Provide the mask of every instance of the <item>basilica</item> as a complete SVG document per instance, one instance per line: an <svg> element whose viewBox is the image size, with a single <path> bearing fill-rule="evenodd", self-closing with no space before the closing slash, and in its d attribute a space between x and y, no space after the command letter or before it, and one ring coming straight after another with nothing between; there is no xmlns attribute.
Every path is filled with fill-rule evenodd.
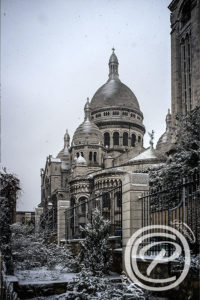
<svg viewBox="0 0 200 300"><path fill-rule="evenodd" d="M107 195L103 199L103 213L111 222L115 229L112 233L114 235L121 230L122 223L121 210L121 193L120 189L122 180L125 174L138 170L144 169L150 166L163 163L165 159L161 151L153 149L153 143L147 150L143 146L143 137L145 133L145 128L143 124L143 114L140 109L139 103L135 95L130 88L120 81L118 70L120 64L113 48L109 61L109 72L107 82L97 90L91 100L87 99L84 108L84 120L78 127L74 133L71 143L69 134L67 130L64 136L64 146L55 159L51 156L47 157L45 169L41 169L41 203L36 210L37 224L42 213L46 220L50 210L55 212L52 217L53 227L58 243L67 239L65 238L80 238L79 226L85 224L90 210L89 202L91 198L100 195L107 190ZM66 213L67 209L74 211L75 206L78 209L75 222L73 216L68 223ZM167 137L170 118L170 114L167 115L167 129L165 135ZM111 190L116 190L112 200ZM159 141L160 147L163 148L163 142ZM168 143L168 136L165 141Z"/></svg>

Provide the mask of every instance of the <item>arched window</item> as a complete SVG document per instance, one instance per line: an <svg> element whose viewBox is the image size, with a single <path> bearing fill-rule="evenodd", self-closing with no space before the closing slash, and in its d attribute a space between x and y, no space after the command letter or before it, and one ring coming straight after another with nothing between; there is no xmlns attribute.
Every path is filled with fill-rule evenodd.
<svg viewBox="0 0 200 300"><path fill-rule="evenodd" d="M114 146L118 146L119 144L119 133L118 132L114 132L113 137L113 144Z"/></svg>
<svg viewBox="0 0 200 300"><path fill-rule="evenodd" d="M182 28L191 18L191 0L190 0L186 2L182 10L181 18L181 22Z"/></svg>
<svg viewBox="0 0 200 300"><path fill-rule="evenodd" d="M97 152L94 152L94 162L98 161L97 160Z"/></svg>
<svg viewBox="0 0 200 300"><path fill-rule="evenodd" d="M81 197L79 200L79 205L80 203L79 210L81 213L85 213L86 211L86 200L88 200L84 197Z"/></svg>
<svg viewBox="0 0 200 300"><path fill-rule="evenodd" d="M75 206L75 199L73 198L71 198L70 202L70 206L71 208Z"/></svg>
<svg viewBox="0 0 200 300"><path fill-rule="evenodd" d="M116 204L118 208L121 207L122 207L122 199L121 192L116 192L115 194Z"/></svg>
<svg viewBox="0 0 200 300"><path fill-rule="evenodd" d="M79 152L77 152L76 155L77 159L79 156Z"/></svg>
<svg viewBox="0 0 200 300"><path fill-rule="evenodd" d="M138 136L138 143L142 142L141 141L141 136Z"/></svg>
<svg viewBox="0 0 200 300"><path fill-rule="evenodd" d="M109 208L110 210L110 197L109 193L107 193L103 195L103 200L102 207L105 208Z"/></svg>
<svg viewBox="0 0 200 300"><path fill-rule="evenodd" d="M81 156L84 157L83 151L82 153L81 151Z"/></svg>
<svg viewBox="0 0 200 300"><path fill-rule="evenodd" d="M129 133L125 132L123 134L123 146L128 146L128 134Z"/></svg>
<svg viewBox="0 0 200 300"><path fill-rule="evenodd" d="M104 135L104 146L108 146L109 148L110 144L110 134L107 132L105 132Z"/></svg>
<svg viewBox="0 0 200 300"><path fill-rule="evenodd" d="M90 150L89 155L89 161L92 161L92 152Z"/></svg>
<svg viewBox="0 0 200 300"><path fill-rule="evenodd" d="M134 134L132 134L131 139L131 146L134 147L135 147L136 137L136 135Z"/></svg>

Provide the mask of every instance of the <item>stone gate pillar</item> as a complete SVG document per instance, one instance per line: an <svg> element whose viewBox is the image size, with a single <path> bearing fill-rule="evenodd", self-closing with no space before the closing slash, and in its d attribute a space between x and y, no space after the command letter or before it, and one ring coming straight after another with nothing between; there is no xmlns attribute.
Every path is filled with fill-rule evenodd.
<svg viewBox="0 0 200 300"><path fill-rule="evenodd" d="M37 234L40 230L40 218L43 212L43 207L37 207L35 210L35 231Z"/></svg>
<svg viewBox="0 0 200 300"><path fill-rule="evenodd" d="M63 241L64 242L66 237L65 234L65 210L70 207L70 201L66 200L58 200L57 205L57 241L59 246L61 241Z"/></svg>
<svg viewBox="0 0 200 300"><path fill-rule="evenodd" d="M126 245L128 240L132 235L135 232L142 227L142 204L140 199L139 201L139 197L143 193L149 190L149 175L142 173L132 173L124 176L122 183L122 235L123 267L124 270L124 254Z"/></svg>

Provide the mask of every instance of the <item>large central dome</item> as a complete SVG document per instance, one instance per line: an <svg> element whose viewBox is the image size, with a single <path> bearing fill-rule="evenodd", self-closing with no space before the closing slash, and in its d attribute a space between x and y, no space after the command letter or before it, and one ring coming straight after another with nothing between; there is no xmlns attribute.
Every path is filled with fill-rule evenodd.
<svg viewBox="0 0 200 300"><path fill-rule="evenodd" d="M91 108L93 113L99 110L115 108L118 109L125 109L132 110L139 113L142 116L137 98L131 90L131 89L121 82L118 75L118 65L119 65L117 57L115 54L113 48L113 52L110 58L109 63L109 78L107 82L97 90L93 97L91 101Z"/></svg>
<svg viewBox="0 0 200 300"><path fill-rule="evenodd" d="M130 88L129 88L118 79L109 79L108 82L98 89L91 101L91 107L92 111L104 108L106 109L111 107L116 108L122 108L122 107L140 111L140 109L138 101L136 97Z"/></svg>

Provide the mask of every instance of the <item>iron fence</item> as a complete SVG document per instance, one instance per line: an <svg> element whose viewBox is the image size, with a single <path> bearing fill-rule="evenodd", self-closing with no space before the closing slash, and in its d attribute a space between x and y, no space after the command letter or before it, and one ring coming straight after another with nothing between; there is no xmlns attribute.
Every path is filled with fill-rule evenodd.
<svg viewBox="0 0 200 300"><path fill-rule="evenodd" d="M200 175L197 171L196 173L183 179L181 183L176 185L174 184L170 186L163 186L159 188L155 188L151 187L149 191L140 198L142 202L142 226L144 227L150 225L164 225L171 226L183 232L185 224L191 229L194 234L195 241L188 240L191 249L193 253L198 253L200 245ZM160 251L160 245L156 245L147 251L147 255L157 255ZM166 251L166 255L170 255L171 251L171 247L169 243L168 244L166 238L166 244L161 245ZM151 238L147 240L142 244L147 244L151 242L158 241L159 239ZM156 230L150 230L150 232L156 232Z"/></svg>
<svg viewBox="0 0 200 300"><path fill-rule="evenodd" d="M45 212L41 215L40 220L40 227L41 229L46 231L47 232L52 236L57 234L57 205L53 205L53 206L47 208Z"/></svg>
<svg viewBox="0 0 200 300"><path fill-rule="evenodd" d="M119 186L103 192L100 192L96 195L79 203L71 202L71 207L65 211L66 217L65 216L66 225L66 240L84 238L84 235L80 228L81 225L83 227L88 223L92 221L93 212L97 207L101 212L102 216L106 219L110 221L110 227L109 232L110 236L122 236L122 188L121 183Z"/></svg>

